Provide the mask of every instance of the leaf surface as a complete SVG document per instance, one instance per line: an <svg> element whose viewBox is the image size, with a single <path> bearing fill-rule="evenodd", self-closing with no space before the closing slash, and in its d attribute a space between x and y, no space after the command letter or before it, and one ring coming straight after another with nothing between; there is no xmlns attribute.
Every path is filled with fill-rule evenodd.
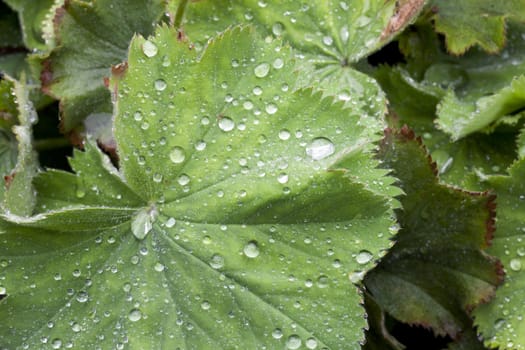
<svg viewBox="0 0 525 350"><path fill-rule="evenodd" d="M489 256L484 252L494 230L494 197L485 193L468 193L439 184L435 175L436 171L424 149L411 131L406 127L397 132L387 131L380 153L385 165L394 168L394 175L400 179L400 185L406 194L401 199L403 210L398 211L398 220L401 227L396 244L375 268L365 278L364 283L379 305L395 318L403 322L431 328L437 334L460 338L465 325L470 325L467 311L492 297L496 287L502 280L502 270L498 260Z"/></svg>
<svg viewBox="0 0 525 350"><path fill-rule="evenodd" d="M76 175L54 170L43 173L34 181L39 195L34 218L7 217L2 220L2 284L7 297L1 301L0 315L13 321L0 331L6 346L39 347L42 343L94 347L210 349L295 348L360 348L366 323L361 294L354 285L391 244L393 195L400 193L372 155L380 129L369 130L358 124L359 114L310 90L291 91L294 80L290 50L275 41L263 41L249 29L231 29L212 42L201 57L177 39L177 31L163 26L149 39L138 36L131 42L127 70L115 70L111 85L116 102L115 132L121 168L118 172L94 146L88 146L85 153L77 152L72 162ZM264 75L258 70L265 62L271 67ZM237 60L243 69L232 68L232 60Z"/></svg>
<svg viewBox="0 0 525 350"><path fill-rule="evenodd" d="M65 2L64 6L57 9L54 21L56 26L56 47L45 62L41 77L44 91L60 100L62 131L68 132L79 126L88 115L105 113L108 119L112 109L110 96L104 84L104 79L110 76L111 66L120 63L125 59L129 43L134 33L151 34L165 7L162 0L146 1L148 0L90 1L71 0Z"/></svg>

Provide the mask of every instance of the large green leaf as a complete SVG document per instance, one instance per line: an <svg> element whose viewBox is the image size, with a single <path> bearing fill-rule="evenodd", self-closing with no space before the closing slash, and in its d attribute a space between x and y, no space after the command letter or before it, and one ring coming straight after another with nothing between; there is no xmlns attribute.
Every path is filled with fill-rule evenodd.
<svg viewBox="0 0 525 350"><path fill-rule="evenodd" d="M108 119L112 110L109 92L104 85L104 78L109 78L111 66L119 63L125 59L129 42L134 33L150 34L164 10L164 1L160 0L114 0L90 1L71 0L65 2L64 6L58 9L55 17L57 47L45 62L42 77L43 88L48 93L60 100L62 122L61 125L64 132L69 132L80 125L85 118L93 114L105 114Z"/></svg>
<svg viewBox="0 0 525 350"><path fill-rule="evenodd" d="M494 196L486 193L468 193L439 184L436 176L437 170L413 132L405 127L398 132L388 131L380 151L380 155L386 166L394 168L394 175L400 179L400 185L406 195L401 198L403 209L398 211L398 220L401 227L396 244L375 268L366 275L364 283L378 304L395 318L403 322L431 328L436 334L449 336L458 339L471 323L467 312L480 303L487 301L493 296L496 287L502 280L502 269L498 260L487 255L484 251L491 239L494 229Z"/></svg>
<svg viewBox="0 0 525 350"><path fill-rule="evenodd" d="M524 236L525 229L523 220L525 213L525 184L523 180L525 175L525 160L518 161L510 168L507 176L490 176L484 185L488 188L494 189L498 195L498 229L490 253L500 257L507 273L505 282L497 291L495 299L489 304L483 305L475 310L475 320L479 330L485 338L487 345L504 349L525 349L525 322L522 317L525 310L523 302L523 291L525 281L524 268L525 243Z"/></svg>
<svg viewBox="0 0 525 350"><path fill-rule="evenodd" d="M11 215L0 221L2 242L0 279L5 297L0 304L0 317L11 320L0 331L3 347L75 346L79 348L194 349L316 348L337 349L359 349L366 323L361 293L354 285L391 244L393 195L400 194L373 157L374 143L380 136L380 129L370 130L357 123L360 114L308 90L292 91L293 80L291 52L274 41L259 39L250 28L229 30L211 43L201 58L178 39L176 30L160 26L154 38L136 37L131 44L127 69L117 69L111 85L116 101L115 131L121 168L119 172L94 146L87 145L85 154L77 152L72 162L76 175L58 171L44 172L35 183L39 195L34 218L22 218ZM231 67L235 59L242 68Z"/></svg>
<svg viewBox="0 0 525 350"><path fill-rule="evenodd" d="M505 33L506 19L511 19L521 21L525 21L525 3L520 0L506 0L497 2L490 0L461 0L457 1L437 0L431 0L430 5L435 14L432 18L435 23L435 27L437 31L445 35L447 48L451 53L458 54L462 54L474 45L478 45L485 50L491 53L499 52L503 47L506 41Z"/></svg>

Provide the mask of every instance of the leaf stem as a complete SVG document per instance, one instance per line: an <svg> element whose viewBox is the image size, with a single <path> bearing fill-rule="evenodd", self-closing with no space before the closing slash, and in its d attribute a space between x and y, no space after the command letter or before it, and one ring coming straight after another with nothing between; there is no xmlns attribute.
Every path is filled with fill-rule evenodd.
<svg viewBox="0 0 525 350"><path fill-rule="evenodd" d="M46 138L48 139L43 139L35 140L34 142L34 146L37 151L42 151L51 150L68 147L72 145L71 144L68 139L62 138Z"/></svg>
<svg viewBox="0 0 525 350"><path fill-rule="evenodd" d="M186 8L189 1L190 0L181 0L177 8L177 9L174 21L174 28L179 29L180 29Z"/></svg>

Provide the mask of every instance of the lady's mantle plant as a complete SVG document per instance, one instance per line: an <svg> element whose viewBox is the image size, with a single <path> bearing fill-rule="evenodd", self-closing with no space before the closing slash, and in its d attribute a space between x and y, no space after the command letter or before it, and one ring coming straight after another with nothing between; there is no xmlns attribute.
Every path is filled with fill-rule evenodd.
<svg viewBox="0 0 525 350"><path fill-rule="evenodd" d="M497 347L516 350L525 347L520 294L523 223L522 136L522 60L524 3L510 0L497 8L492 2L461 0L453 6L443 1L404 0L294 1L44 1L35 6L28 1L4 0L0 20L0 70L5 74L0 83L0 129L4 185L0 191L0 314L5 324L0 329L0 348L233 349L402 349L407 345L397 330L402 323L427 327L451 349ZM68 140L78 146L67 164L51 170L49 156L56 162ZM53 136L58 101L61 136ZM399 60L386 56L395 47ZM457 19L460 9L471 14Z"/></svg>

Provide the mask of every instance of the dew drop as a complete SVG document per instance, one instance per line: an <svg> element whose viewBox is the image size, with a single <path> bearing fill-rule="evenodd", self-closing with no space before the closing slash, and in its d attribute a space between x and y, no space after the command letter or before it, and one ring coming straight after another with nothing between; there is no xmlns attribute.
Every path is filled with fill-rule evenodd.
<svg viewBox="0 0 525 350"><path fill-rule="evenodd" d="M87 302L89 297L87 292L83 291L81 291L77 294L76 299L79 303L83 303Z"/></svg>
<svg viewBox="0 0 525 350"><path fill-rule="evenodd" d="M178 164L182 163L185 159L186 158L185 154L185 150L181 147L179 146L177 146L173 148L170 153L169 156L170 159L173 163Z"/></svg>
<svg viewBox="0 0 525 350"><path fill-rule="evenodd" d="M244 246L243 251L244 255L249 258L255 258L259 256L260 252L256 241L250 241Z"/></svg>
<svg viewBox="0 0 525 350"><path fill-rule="evenodd" d="M280 69L283 68L284 64L284 63L283 59L279 58L278 58L276 59L275 59L273 63L273 67L276 69Z"/></svg>
<svg viewBox="0 0 525 350"><path fill-rule="evenodd" d="M347 43L349 39L349 35L350 35L348 27L346 25L341 28L339 33L341 38L342 42L346 44Z"/></svg>
<svg viewBox="0 0 525 350"><path fill-rule="evenodd" d="M259 86L255 86L257 87L254 87L252 91L254 95L259 96L263 93L263 91L261 87Z"/></svg>
<svg viewBox="0 0 525 350"><path fill-rule="evenodd" d="M275 339L281 339L283 335L283 333L281 329L279 328L277 328L272 331L272 337Z"/></svg>
<svg viewBox="0 0 525 350"><path fill-rule="evenodd" d="M211 267L215 269L219 269L223 267L224 265L224 259L221 255L217 254L214 254L211 258L209 263Z"/></svg>
<svg viewBox="0 0 525 350"><path fill-rule="evenodd" d="M154 267L155 271L160 272L164 271L165 267L164 265L160 263L156 263Z"/></svg>
<svg viewBox="0 0 525 350"><path fill-rule="evenodd" d="M71 326L72 331L76 333L77 333L81 331L81 327L80 324L79 324L75 322Z"/></svg>
<svg viewBox="0 0 525 350"><path fill-rule="evenodd" d="M142 314L140 310L138 309L132 309L129 314L128 317L130 321L135 322L139 321L142 318Z"/></svg>
<svg viewBox="0 0 525 350"><path fill-rule="evenodd" d="M1 286L0 287L0 295L6 295L7 293L7 291L5 287Z"/></svg>
<svg viewBox="0 0 525 350"><path fill-rule="evenodd" d="M288 182L289 178L288 174L284 173L280 173L277 178L278 182L282 184L284 184Z"/></svg>
<svg viewBox="0 0 525 350"><path fill-rule="evenodd" d="M365 264L371 261L373 257L373 254L370 252L366 250L362 250L357 254L355 259L358 264Z"/></svg>
<svg viewBox="0 0 525 350"><path fill-rule="evenodd" d="M267 76L270 70L270 65L267 63L262 63L260 64L254 68L254 73L257 78L263 78Z"/></svg>
<svg viewBox="0 0 525 350"><path fill-rule="evenodd" d="M159 79L155 81L154 85L156 90L158 91L162 91L166 89L167 85L167 84L164 80L160 79Z"/></svg>
<svg viewBox="0 0 525 350"><path fill-rule="evenodd" d="M323 137L319 137L312 140L312 141L306 148L306 154L314 160L321 160L331 155L335 152L335 147L333 143L328 139Z"/></svg>
<svg viewBox="0 0 525 350"><path fill-rule="evenodd" d="M52 340L51 345L53 349L60 349L62 346L62 340L57 338L56 338Z"/></svg>
<svg viewBox="0 0 525 350"><path fill-rule="evenodd" d="M509 264L511 269L514 271L520 271L522 267L522 264L520 259L511 259Z"/></svg>
<svg viewBox="0 0 525 350"><path fill-rule="evenodd" d="M280 140L282 140L284 141L289 139L291 135L289 131L286 129L284 129L280 131L278 135Z"/></svg>
<svg viewBox="0 0 525 350"><path fill-rule="evenodd" d="M163 177L163 175L159 173L155 173L153 176L153 181L157 183L160 183L162 181Z"/></svg>
<svg viewBox="0 0 525 350"><path fill-rule="evenodd" d="M327 288L329 283L329 279L326 275L322 275L318 277L317 282L317 286L320 288Z"/></svg>
<svg viewBox="0 0 525 350"><path fill-rule="evenodd" d="M178 177L177 182L180 184L178 185L184 186L189 184L190 182L190 178L189 176L185 174L182 174Z"/></svg>
<svg viewBox="0 0 525 350"><path fill-rule="evenodd" d="M142 47L143 53L148 57L153 57L158 53L158 49L156 45L152 42L148 40L147 40L143 43Z"/></svg>
<svg viewBox="0 0 525 350"><path fill-rule="evenodd" d="M272 32L275 36L279 36L282 35L283 31L284 31L284 27L282 23L278 22L277 22L273 24L272 28Z"/></svg>
<svg viewBox="0 0 525 350"><path fill-rule="evenodd" d="M206 300L204 300L201 304L201 308L204 310L209 310L211 306L211 304Z"/></svg>
<svg viewBox="0 0 525 350"><path fill-rule="evenodd" d="M301 338L297 335L295 334L293 334L289 336L286 342L286 348L292 350L299 349L301 346L302 342Z"/></svg>
<svg viewBox="0 0 525 350"><path fill-rule="evenodd" d="M227 117L222 117L221 119L220 117L218 124L220 129L225 132L228 132L234 129L235 125L234 121L231 119Z"/></svg>
<svg viewBox="0 0 525 350"><path fill-rule="evenodd" d="M275 114L278 110L278 109L277 105L271 103L267 105L265 109L267 113L271 115Z"/></svg>
<svg viewBox="0 0 525 350"><path fill-rule="evenodd" d="M144 239L147 234L152 230L153 226L153 222L155 221L157 214L156 208L144 208L137 213L133 219L131 225L132 232L136 238L141 240Z"/></svg>
<svg viewBox="0 0 525 350"><path fill-rule="evenodd" d="M203 151L206 147L207 145L205 141L202 140L198 141L195 145L195 149L198 151Z"/></svg>
<svg viewBox="0 0 525 350"><path fill-rule="evenodd" d="M308 338L305 343L306 347L309 349L316 349L318 345L318 343L316 339L312 338Z"/></svg>

